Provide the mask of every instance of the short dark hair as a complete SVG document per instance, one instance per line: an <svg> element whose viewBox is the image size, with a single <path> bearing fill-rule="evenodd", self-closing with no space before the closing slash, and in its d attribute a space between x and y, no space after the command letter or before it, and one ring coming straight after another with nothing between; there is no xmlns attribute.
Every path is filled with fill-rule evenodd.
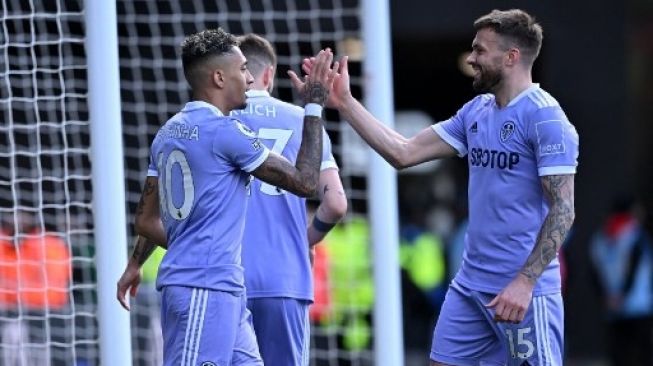
<svg viewBox="0 0 653 366"><path fill-rule="evenodd" d="M520 9L514 9L502 11L496 9L488 14L482 16L474 22L474 29L477 31L482 29L489 28L493 30L498 34L507 38L514 42L531 64L538 56L541 48L543 37L543 32L542 28L531 15Z"/></svg>
<svg viewBox="0 0 653 366"><path fill-rule="evenodd" d="M255 77L259 76L266 66L271 65L276 67L277 63L277 57L273 46L268 40L259 35L252 33L237 37L240 47L240 48L247 60L250 73Z"/></svg>
<svg viewBox="0 0 653 366"><path fill-rule="evenodd" d="M204 30L193 34L187 37L181 44L182 54L182 64L185 76L188 82L193 88L197 85L199 80L198 69L207 61L213 57L220 56L232 52L234 46L238 46L238 42L235 36L225 31L221 28Z"/></svg>

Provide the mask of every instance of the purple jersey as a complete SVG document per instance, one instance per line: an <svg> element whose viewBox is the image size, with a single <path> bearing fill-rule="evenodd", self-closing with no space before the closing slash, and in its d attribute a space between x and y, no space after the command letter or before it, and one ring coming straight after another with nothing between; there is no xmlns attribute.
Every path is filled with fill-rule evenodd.
<svg viewBox="0 0 653 366"><path fill-rule="evenodd" d="M575 174L578 155L578 135L555 99L535 84L514 98L505 108L498 108L493 95L487 94L478 96L466 104L452 118L432 126L436 133L463 156L468 155L469 172L469 219L462 265L454 280L473 290L490 293L498 293L516 276L533 249L539 232L549 209L541 184L541 175ZM534 295L560 292L560 278L559 263L556 257L543 273L534 290Z"/></svg>
<svg viewBox="0 0 653 366"><path fill-rule="evenodd" d="M157 280L157 288L170 285L183 286L233 292L243 292L244 282L241 261L241 244L250 178L248 173L254 170L266 160L269 150L262 145L251 130L232 117L226 117L214 106L202 101L194 101L189 103L160 129L152 144L148 175L158 177L161 218L167 234L168 250L161 263Z"/></svg>
<svg viewBox="0 0 653 366"><path fill-rule="evenodd" d="M251 189L251 195L243 240L243 264L248 298L271 297L286 297L309 300L313 299L312 277L308 253L306 206L305 199L258 180L254 179ZM248 107L231 113L257 132L258 138L273 151L282 155L294 164L298 154L302 137L304 109L271 97L266 91L248 91ZM338 168L331 152L331 144L327 134L323 131L323 149L321 169Z"/></svg>

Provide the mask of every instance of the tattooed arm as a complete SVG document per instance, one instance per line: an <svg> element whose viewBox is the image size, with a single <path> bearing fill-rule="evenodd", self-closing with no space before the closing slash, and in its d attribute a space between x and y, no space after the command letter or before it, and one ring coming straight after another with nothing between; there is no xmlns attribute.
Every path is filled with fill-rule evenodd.
<svg viewBox="0 0 653 366"><path fill-rule="evenodd" d="M144 237L165 248L167 247L167 241L166 234L161 221L159 209L158 177L147 177L145 182L143 191L136 210L135 217L135 229L136 233ZM143 253L148 252L144 249Z"/></svg>
<svg viewBox="0 0 653 366"><path fill-rule="evenodd" d="M302 139L295 166L291 165L286 159L277 154L271 153L264 163L252 172L255 177L300 196L307 197L316 195L318 183L322 149L322 118L305 114ZM323 106L328 97L329 90L338 67L336 62L332 70L331 63L333 56L331 51L321 51L316 58L315 71L308 76L306 84L300 91L306 104L313 103Z"/></svg>
<svg viewBox="0 0 653 366"><path fill-rule="evenodd" d="M321 131L322 125L319 118L315 117L305 117L302 141L295 166L282 156L275 153L271 152L266 160L256 169L251 173L257 178L265 182L281 188L302 197L312 197L316 195L322 146L322 136Z"/></svg>
<svg viewBox="0 0 653 366"><path fill-rule="evenodd" d="M574 175L550 175L541 178L544 193L550 205L550 209L538 236L535 246L529 256L520 272L534 284L546 268L555 257L560 249L575 218L574 199Z"/></svg>
<svg viewBox="0 0 653 366"><path fill-rule="evenodd" d="M525 264L510 284L506 287L493 299L485 306L495 309L494 319L499 322L519 323L523 320L532 298L533 289L537 280L549 264L556 256L573 222L575 216L574 207L574 175L553 175L541 177L543 189L550 206L549 212L540 230L536 243Z"/></svg>
<svg viewBox="0 0 653 366"><path fill-rule="evenodd" d="M117 299L122 307L127 310L131 310L126 296L128 291L133 298L136 294L141 278L140 268L153 252L157 244L165 248L167 247L167 241L165 231L160 219L158 191L158 179L155 177L147 177L142 194L137 207L135 215L135 229L138 235L135 240L133 252L122 275L117 284Z"/></svg>

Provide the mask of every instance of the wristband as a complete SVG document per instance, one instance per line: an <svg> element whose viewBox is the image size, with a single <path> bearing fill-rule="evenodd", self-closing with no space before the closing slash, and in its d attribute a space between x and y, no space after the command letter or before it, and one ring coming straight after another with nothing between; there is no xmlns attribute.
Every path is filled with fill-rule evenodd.
<svg viewBox="0 0 653 366"><path fill-rule="evenodd" d="M316 103L307 103L304 107L304 114L305 116L309 116L321 118L322 116L323 107L320 105Z"/></svg>
<svg viewBox="0 0 653 366"><path fill-rule="evenodd" d="M312 225L317 231L325 233L329 232L336 224L337 223L327 223L322 221L317 218L317 216L313 217Z"/></svg>

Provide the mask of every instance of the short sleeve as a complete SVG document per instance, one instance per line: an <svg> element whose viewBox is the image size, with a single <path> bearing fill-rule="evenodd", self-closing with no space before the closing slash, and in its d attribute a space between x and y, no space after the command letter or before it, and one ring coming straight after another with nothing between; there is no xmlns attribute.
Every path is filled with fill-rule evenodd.
<svg viewBox="0 0 653 366"><path fill-rule="evenodd" d="M244 124L237 120L232 119L216 132L213 149L215 154L222 156L236 166L246 172L251 172L260 166L267 158L269 154L269 150L262 144L256 135L257 134Z"/></svg>
<svg viewBox="0 0 653 366"><path fill-rule="evenodd" d="M562 109L558 105L539 109L535 112L532 119L533 123L529 129L529 141L533 147L537 163L538 173L541 176L567 174L575 174L578 163L579 145L579 137L574 127L568 120Z"/></svg>
<svg viewBox="0 0 653 366"><path fill-rule="evenodd" d="M466 116L472 105L482 101L483 96L479 96L467 103L461 108L457 112L455 115L448 119L432 125L433 130L448 144L454 148L458 152L458 156L462 157L466 155L468 151L467 144L466 128L465 125Z"/></svg>
<svg viewBox="0 0 653 366"><path fill-rule="evenodd" d="M332 146L331 141L326 131L323 128L323 146L322 161L320 169L321 171L329 169L338 169L335 159L332 153Z"/></svg>
<svg viewBox="0 0 653 366"><path fill-rule="evenodd" d="M158 172L155 157L154 159L155 143L156 145L160 131L155 138L150 148L149 161L148 169L147 174L148 177L158 177Z"/></svg>
<svg viewBox="0 0 653 366"><path fill-rule="evenodd" d="M150 153L149 160L149 162L147 174L148 177L158 177L158 173L156 165L153 158L152 153Z"/></svg>

